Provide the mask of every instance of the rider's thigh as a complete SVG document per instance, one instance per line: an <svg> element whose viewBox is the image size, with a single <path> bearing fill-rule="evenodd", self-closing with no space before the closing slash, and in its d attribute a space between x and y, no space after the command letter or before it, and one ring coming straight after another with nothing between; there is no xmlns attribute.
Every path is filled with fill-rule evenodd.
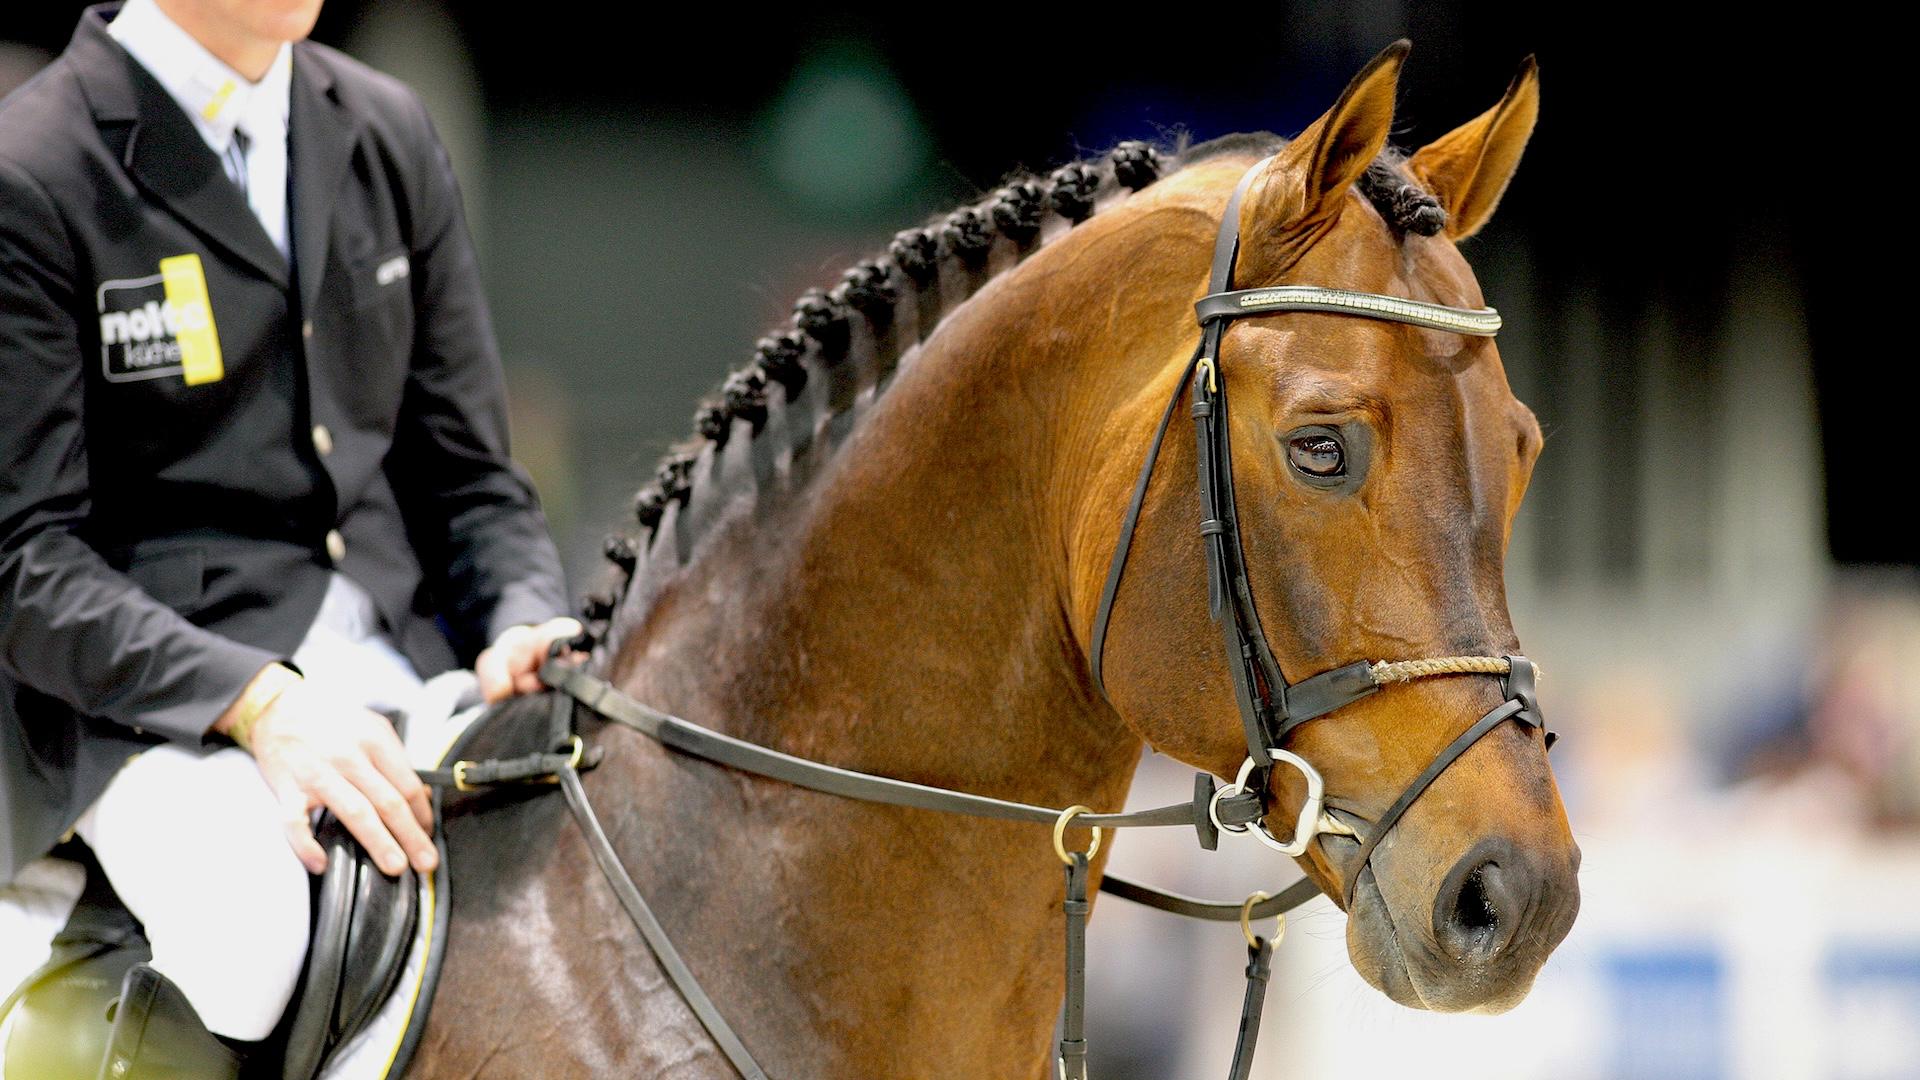
<svg viewBox="0 0 1920 1080"><path fill-rule="evenodd" d="M309 876L287 843L277 804L250 755L234 746L210 751L163 744L132 758L75 827L93 850L115 891L144 925L153 951L153 966L181 988L211 1031L236 1039L257 1041L270 1033L286 1006L302 968L309 935Z"/></svg>

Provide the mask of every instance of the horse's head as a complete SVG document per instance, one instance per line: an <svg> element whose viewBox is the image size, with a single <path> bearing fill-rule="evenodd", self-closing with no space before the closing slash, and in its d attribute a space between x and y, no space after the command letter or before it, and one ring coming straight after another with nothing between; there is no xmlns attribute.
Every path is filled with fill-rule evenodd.
<svg viewBox="0 0 1920 1080"><path fill-rule="evenodd" d="M1254 608L1288 683L1358 661L1520 653L1504 597L1503 564L1510 529L1543 439L1533 414L1512 395L1492 339L1335 313L1293 311L1232 321L1219 346L1218 373L1229 389L1233 483ZM1503 1010L1518 1002L1576 915L1578 857L1538 727L1504 722L1469 747L1419 795L1366 860L1356 837L1321 832L1300 858L1306 871L1334 898L1351 895L1348 946L1358 971L1399 1003L1426 1008ZM1270 159L1248 187L1239 211L1240 253L1230 288L1310 283L1475 309L1484 305L1474 276L1454 243L1480 229L1506 187L1536 118L1538 81L1529 61L1498 106L1397 164L1382 160L1405 44L1390 48L1359 74L1332 109ZM1104 691L1124 719L1161 751L1230 778L1248 754L1197 552L1194 452L1183 406L1149 489L1104 650ZM1460 673L1391 686L1292 730L1283 741L1324 775L1331 818L1363 837L1445 746L1505 698L1498 677ZM1306 791L1295 770L1275 768L1269 830L1290 837ZM1202 163L1211 200L1220 200L1251 162ZM1127 418L1143 446L1160 414L1157 401ZM1184 371L1197 331L1188 329L1166 372ZM1387 176L1403 189L1382 199L1377 188Z"/></svg>

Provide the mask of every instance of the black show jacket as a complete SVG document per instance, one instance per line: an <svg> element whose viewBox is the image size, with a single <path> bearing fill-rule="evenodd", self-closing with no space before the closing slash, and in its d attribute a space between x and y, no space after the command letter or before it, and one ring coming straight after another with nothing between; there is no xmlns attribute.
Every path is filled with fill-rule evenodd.
<svg viewBox="0 0 1920 1080"><path fill-rule="evenodd" d="M291 655L314 618L334 566L368 590L405 655L427 677L470 659L505 627L563 614L567 602L558 557L530 483L509 457L501 367L454 176L420 100L402 84L314 42L294 45L290 132L290 267L178 103L105 32L117 4L86 10L70 46L47 70L0 103L0 814L0 884L58 839L133 752L162 738L200 746L208 726L264 664ZM214 379L186 343L210 324L221 360ZM204 280L205 304L193 304L195 273Z"/></svg>

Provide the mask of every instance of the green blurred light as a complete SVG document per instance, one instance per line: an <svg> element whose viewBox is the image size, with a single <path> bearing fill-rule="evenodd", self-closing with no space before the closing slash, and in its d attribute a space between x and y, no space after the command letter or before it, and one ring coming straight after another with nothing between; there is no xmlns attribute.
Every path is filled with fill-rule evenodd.
<svg viewBox="0 0 1920 1080"><path fill-rule="evenodd" d="M871 47L858 43L835 43L820 47L799 65L763 115L762 127L765 162L782 192L822 216L865 217L894 207L918 186L930 153L930 140L906 92Z"/></svg>

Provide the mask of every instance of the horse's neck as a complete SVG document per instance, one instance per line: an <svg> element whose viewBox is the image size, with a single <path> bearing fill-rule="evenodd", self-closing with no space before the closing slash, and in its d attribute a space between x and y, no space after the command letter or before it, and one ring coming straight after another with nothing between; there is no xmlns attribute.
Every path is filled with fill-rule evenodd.
<svg viewBox="0 0 1920 1080"><path fill-rule="evenodd" d="M645 641L627 641L617 670L627 684L656 701L686 701L697 719L795 753L863 770L1028 801L1122 799L1139 748L1088 686L1067 620L1049 438L1059 425L1042 403L1066 400L990 351L992 327L948 324L926 353L899 375L807 490L751 511L759 520L724 523L655 603L666 615L647 627ZM821 801L827 815L846 808L841 801ZM949 831L957 823L937 818L930 826ZM1072 373L1060 369L1043 377L1067 381ZM1049 851L1043 829L1035 850Z"/></svg>
<svg viewBox="0 0 1920 1080"><path fill-rule="evenodd" d="M1010 291L998 304L960 311L873 406L808 487L773 504L741 505L709 530L690 563L661 587L643 624L627 630L613 672L631 694L686 717L814 760L961 790L1050 805L1121 806L1141 747L1089 688L1067 619L1061 462L1084 455L1084 432L1050 410L1068 407L1080 357L1020 358L1006 340L1052 341L1039 308ZM691 927L693 947L717 973L714 995L748 1026L793 1024L781 1048L800 1075L926 1060L924 1038L939 1040L956 1072L1003 1076L1008 1057L1039 1061L1058 999L1060 869L1044 827L871 806L637 750L612 753L595 780L640 821L625 830L629 857L676 867L668 923ZM1029 1032L1036 1045L1009 1048L1009 1032ZM1082 440L1060 454L1053 439Z"/></svg>
<svg viewBox="0 0 1920 1080"><path fill-rule="evenodd" d="M1108 270L1131 247L1193 247L1184 224L1142 222L1160 188L1081 226L992 281L940 324L851 425L831 424L837 446L810 445L802 483L761 477L751 498L711 491L685 565L650 563L619 618L609 670L615 682L664 708L679 706L733 734L851 767L1037 802L1123 793L1138 747L1090 683L1069 614L1078 603L1066 555L1112 542L1118 506L1088 508L1084 495L1093 472L1131 474L1142 446L1113 440L1108 422L1118 402L1159 395L1163 366L1188 318L1191 284L1178 269L1112 287ZM788 428L813 424L796 409Z"/></svg>

